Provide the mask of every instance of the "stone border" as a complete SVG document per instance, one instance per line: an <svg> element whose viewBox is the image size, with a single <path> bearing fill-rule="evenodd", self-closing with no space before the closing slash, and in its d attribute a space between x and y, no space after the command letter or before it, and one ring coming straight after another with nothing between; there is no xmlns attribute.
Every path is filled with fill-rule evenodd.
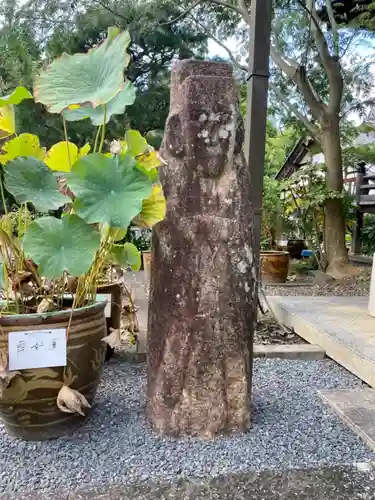
<svg viewBox="0 0 375 500"><path fill-rule="evenodd" d="M273 358L293 360L321 360L325 358L325 350L318 345L302 344L270 344L270 345L254 344L254 358L265 358L269 359ZM121 352L120 357L130 362L142 363L147 361L147 352Z"/></svg>
<svg viewBox="0 0 375 500"><path fill-rule="evenodd" d="M304 344L280 344L260 345L256 344L254 347L254 358L276 358L294 360L321 360L325 358L325 350L318 345Z"/></svg>

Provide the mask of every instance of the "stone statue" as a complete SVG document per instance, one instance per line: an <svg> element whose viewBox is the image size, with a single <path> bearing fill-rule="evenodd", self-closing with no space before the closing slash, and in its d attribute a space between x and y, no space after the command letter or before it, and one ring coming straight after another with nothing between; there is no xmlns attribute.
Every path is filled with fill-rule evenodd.
<svg viewBox="0 0 375 500"><path fill-rule="evenodd" d="M161 155L167 164L160 171L167 203L166 219L155 228L153 243L154 249L150 294L148 336L148 416L155 431L163 435L179 435L188 434L210 438L218 434L247 429L250 421L250 401L254 312L256 305L252 248L252 210L250 200L250 175L242 152L243 128L231 66L221 63L186 60L175 62L172 73L170 114L167 120Z"/></svg>

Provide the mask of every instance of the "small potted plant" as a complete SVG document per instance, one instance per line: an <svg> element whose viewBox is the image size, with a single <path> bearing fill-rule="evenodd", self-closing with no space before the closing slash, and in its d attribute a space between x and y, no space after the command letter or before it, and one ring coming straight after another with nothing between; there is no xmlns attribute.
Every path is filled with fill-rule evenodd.
<svg viewBox="0 0 375 500"><path fill-rule="evenodd" d="M148 228L164 217L165 202L158 179L157 167L161 164L156 154L138 133L129 131L116 152L104 152L106 124L112 115L124 112L125 107L134 101L135 93L132 84L124 78L124 70L130 60L126 50L130 40L128 33L110 27L106 40L87 54L65 55L55 61L40 74L35 83L34 97L53 113L61 113L64 123L65 139L47 151L40 146L38 138L30 134L22 134L6 142L0 157L2 168L0 187L4 212L0 219L0 287L3 291L0 320L0 416L10 434L27 439L44 439L63 435L82 423L93 401L104 358L106 343L113 347L119 341L120 331L107 332L105 316L106 303L97 299L97 293L108 265L134 266L141 260L135 245L119 243L131 222ZM98 127L94 144L79 148L68 141L67 122L88 118ZM12 106L32 96L22 87L0 99L0 127L3 136L15 132ZM6 192L13 196L17 204L16 212L10 212L6 202Z"/></svg>

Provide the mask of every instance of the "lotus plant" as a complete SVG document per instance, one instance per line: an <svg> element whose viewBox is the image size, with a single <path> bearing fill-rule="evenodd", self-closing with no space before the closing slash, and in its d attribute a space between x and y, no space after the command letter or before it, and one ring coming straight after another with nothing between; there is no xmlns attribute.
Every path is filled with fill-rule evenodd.
<svg viewBox="0 0 375 500"><path fill-rule="evenodd" d="M12 138L15 132L13 106L33 97L24 87L18 87L11 95L0 98L0 138L8 138L2 149L0 159L3 169L0 185L5 214L0 219L0 249L2 261L0 276L6 302L4 312L48 311L63 308L63 299L74 280L74 308L80 307L95 300L97 286L108 262L138 270L141 261L139 252L132 243L122 243L130 224L149 228L165 217L165 201L157 172L161 164L158 154L137 131L129 130L106 152L105 145L106 125L113 115L123 114L126 108L134 102L136 94L133 84L123 76L131 58L126 51L130 41L129 33L109 27L107 39L86 54L64 55L50 64L36 79L34 89L34 100L45 105L50 113L60 113L66 137L47 151L35 135L21 134ZM95 141L80 148L68 140L69 121L88 119L97 127ZM10 192L17 204L17 210L12 213L6 203L5 192Z"/></svg>

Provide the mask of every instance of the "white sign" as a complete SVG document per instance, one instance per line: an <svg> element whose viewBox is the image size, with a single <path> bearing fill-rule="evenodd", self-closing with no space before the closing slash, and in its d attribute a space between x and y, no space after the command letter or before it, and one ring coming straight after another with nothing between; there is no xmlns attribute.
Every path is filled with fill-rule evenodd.
<svg viewBox="0 0 375 500"><path fill-rule="evenodd" d="M67 348L66 329L51 329L47 330L36 330L12 332L8 333L9 371L17 370L49 367L66 366L67 362Z"/></svg>
<svg viewBox="0 0 375 500"><path fill-rule="evenodd" d="M97 294L96 299L97 301L102 302L107 302L105 309L105 316L106 318L110 318L111 316L111 294Z"/></svg>

